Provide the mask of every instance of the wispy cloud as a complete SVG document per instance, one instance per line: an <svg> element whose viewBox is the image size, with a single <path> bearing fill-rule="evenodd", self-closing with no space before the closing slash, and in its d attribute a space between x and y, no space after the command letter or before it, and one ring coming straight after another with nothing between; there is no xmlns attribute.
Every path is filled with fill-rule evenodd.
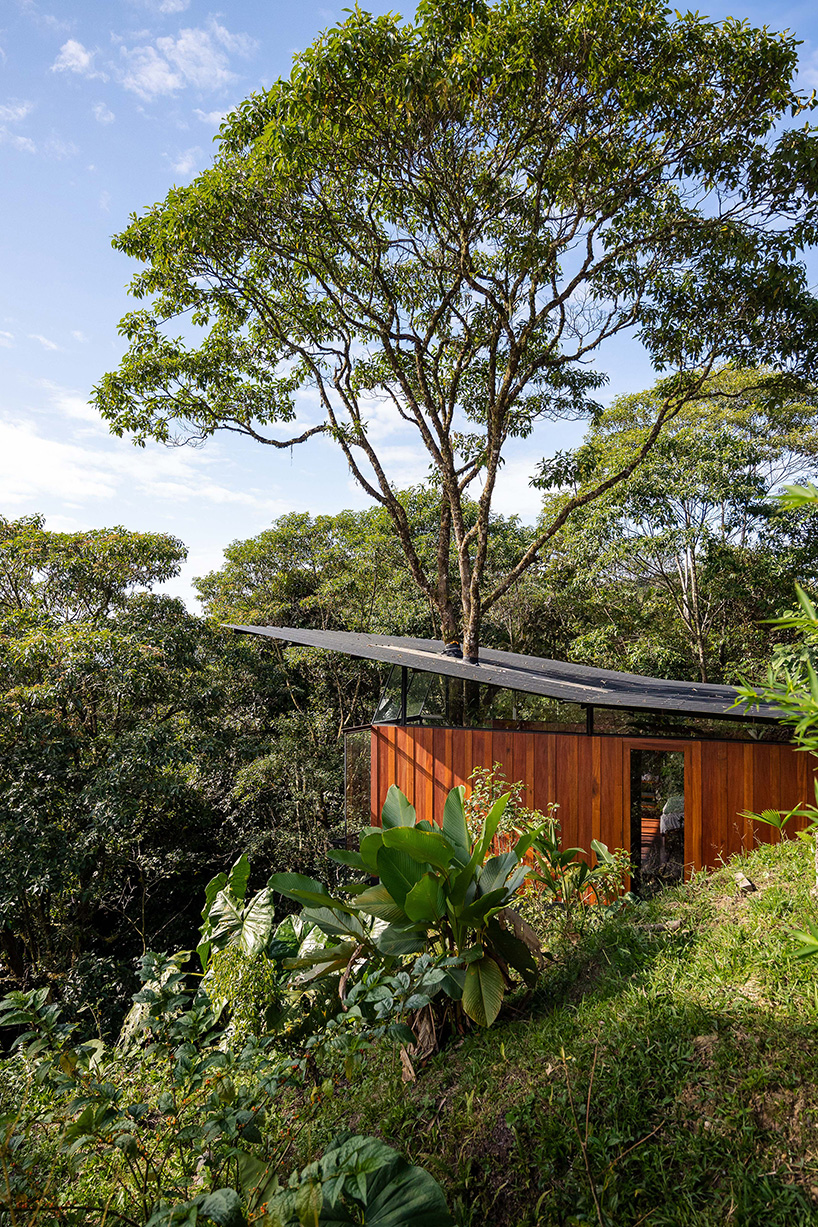
<svg viewBox="0 0 818 1227"><path fill-rule="evenodd" d="M88 50L80 41L73 39L69 39L62 46L51 68L51 72L71 72L89 79L98 79L107 80L107 74L97 69L94 62L97 52Z"/></svg>
<svg viewBox="0 0 818 1227"><path fill-rule="evenodd" d="M94 105L93 110L93 115L98 122L106 125L114 122L115 118L115 114L109 109L105 103L99 102Z"/></svg>
<svg viewBox="0 0 818 1227"><path fill-rule="evenodd" d="M124 496L146 496L157 502L165 500L177 506L180 502L205 507L235 505L273 516L288 508L262 490L232 489L209 478L214 460L200 452L170 450L157 447L146 452L104 435L85 437L81 428L75 438L55 439L53 430L41 433L31 421L0 419L0 482L6 507L23 510L34 509L59 498L67 508L86 506L102 500L116 499L118 515ZM51 394L57 411L69 416L72 400L80 421L92 421L82 413L82 397L54 387Z"/></svg>
<svg viewBox="0 0 818 1227"><path fill-rule="evenodd" d="M41 334L28 334L29 339L35 340L45 349L49 351L58 351L62 348L55 342Z"/></svg>
<svg viewBox="0 0 818 1227"><path fill-rule="evenodd" d="M189 6L191 0L143 0L144 4L153 11L162 14L175 14L185 11Z"/></svg>
<svg viewBox="0 0 818 1227"><path fill-rule="evenodd" d="M33 109L33 103L26 101L0 104L0 123L16 123L20 122L28 116Z"/></svg>
<svg viewBox="0 0 818 1227"><path fill-rule="evenodd" d="M156 39L154 43L129 48L121 47L123 67L121 81L124 87L146 100L167 94L172 94L186 87L192 87L203 92L221 89L237 78L229 66L229 53L248 57L258 45L247 34L234 34L212 18L206 27L181 29L177 37L167 36Z"/></svg>
<svg viewBox="0 0 818 1227"><path fill-rule="evenodd" d="M26 119L33 109L33 103L26 101L16 101L0 105L0 144L7 144L22 152L37 153L37 146L31 138L13 130L9 125L16 125Z"/></svg>
<svg viewBox="0 0 818 1227"><path fill-rule="evenodd" d="M196 107L193 112L197 117L202 122L212 126L219 126L227 116L228 112L219 110L215 110L206 112Z"/></svg>
<svg viewBox="0 0 818 1227"><path fill-rule="evenodd" d="M201 154L201 149L197 146L184 151L177 156L176 160L171 163L173 171L180 175L188 175L193 171Z"/></svg>
<svg viewBox="0 0 818 1227"><path fill-rule="evenodd" d="M80 330L72 330L71 334L72 338L80 343L88 343L90 339L85 333Z"/></svg>
<svg viewBox="0 0 818 1227"><path fill-rule="evenodd" d="M7 331L0 331L0 347L5 348L12 348L14 345L14 338L13 334Z"/></svg>

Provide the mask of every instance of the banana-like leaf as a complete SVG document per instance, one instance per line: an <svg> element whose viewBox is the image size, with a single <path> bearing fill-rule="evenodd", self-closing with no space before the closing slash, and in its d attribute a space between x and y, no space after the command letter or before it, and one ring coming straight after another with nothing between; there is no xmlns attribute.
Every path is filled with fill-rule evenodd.
<svg viewBox="0 0 818 1227"><path fill-rule="evenodd" d="M507 896L506 890L501 887L475 899L472 903L468 905L457 914L457 918L460 923L476 928L481 926L492 913L502 908Z"/></svg>
<svg viewBox="0 0 818 1227"><path fill-rule="evenodd" d="M471 851L471 841L466 821L464 806L465 787L462 785L449 791L444 807L442 830L444 835L457 851L458 855L457 859L462 863L468 862Z"/></svg>
<svg viewBox="0 0 818 1227"><path fill-rule="evenodd" d="M318 926L327 936L351 938L360 941L365 939L367 935L365 928L357 917L334 909L314 907L303 909L302 918Z"/></svg>
<svg viewBox="0 0 818 1227"><path fill-rule="evenodd" d="M406 852L399 848L395 848L383 845L377 853L377 871L382 883L396 902L403 907L408 893L422 877L427 866L421 864Z"/></svg>
<svg viewBox="0 0 818 1227"><path fill-rule="evenodd" d="M314 879L294 873L274 873L268 880L267 887L307 907L329 907L352 914L353 910L346 901L329 895L323 884Z"/></svg>
<svg viewBox="0 0 818 1227"><path fill-rule="evenodd" d="M361 857L367 871L373 875L377 875L377 855L383 844L383 830L379 828L361 836L359 845Z"/></svg>
<svg viewBox="0 0 818 1227"><path fill-rule="evenodd" d="M398 828L407 828L414 827L417 820L416 811L401 790L394 783L388 790L381 814L382 826L384 830Z"/></svg>
<svg viewBox="0 0 818 1227"><path fill-rule="evenodd" d="M445 897L442 882L438 877L430 873L425 873L406 895L404 905L405 914L413 921L433 924L445 913Z"/></svg>
<svg viewBox="0 0 818 1227"><path fill-rule="evenodd" d="M358 894L355 899L355 906L358 911L366 915L371 915L391 923L406 923L408 919L404 911L395 901L388 889L382 882Z"/></svg>
<svg viewBox="0 0 818 1227"><path fill-rule="evenodd" d="M507 806L511 793L505 793L494 802L484 821L482 833L477 845L480 850L479 860L482 861L495 835Z"/></svg>
<svg viewBox="0 0 818 1227"><path fill-rule="evenodd" d="M423 831L416 828L401 827L384 831L384 847L400 849L424 867L428 865L445 871L451 864L455 855L455 849L440 831Z"/></svg>
<svg viewBox="0 0 818 1227"><path fill-rule="evenodd" d="M480 1026L490 1026L496 1018L502 1004L504 993L503 976L496 961L488 955L484 958L472 963L467 967L462 999L463 1007L467 1015Z"/></svg>
<svg viewBox="0 0 818 1227"><path fill-rule="evenodd" d="M606 844L596 839L591 839L591 848L596 855L598 863L613 867L616 863L615 858L610 852Z"/></svg>
<svg viewBox="0 0 818 1227"><path fill-rule="evenodd" d="M517 854L513 851L508 851L491 858L484 865L478 881L478 892L484 895L506 884L506 880L511 872L518 864Z"/></svg>
<svg viewBox="0 0 818 1227"><path fill-rule="evenodd" d="M358 943L353 941L345 941L335 945L326 947L307 954L300 954L284 961L284 965L287 969L298 970L322 965L333 966L336 970L341 967L346 966L351 956L357 948Z"/></svg>
<svg viewBox="0 0 818 1227"><path fill-rule="evenodd" d="M376 944L381 953L392 956L406 955L424 952L426 943L423 933L392 924L387 926L378 936Z"/></svg>
<svg viewBox="0 0 818 1227"><path fill-rule="evenodd" d="M359 851L348 849L330 849L326 854L328 859L352 868L362 871L366 871L366 865Z"/></svg>

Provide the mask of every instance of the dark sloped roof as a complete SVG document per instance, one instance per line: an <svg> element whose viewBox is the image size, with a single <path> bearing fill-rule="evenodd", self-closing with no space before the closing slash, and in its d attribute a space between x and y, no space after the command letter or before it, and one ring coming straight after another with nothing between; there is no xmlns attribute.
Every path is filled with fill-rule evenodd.
<svg viewBox="0 0 818 1227"><path fill-rule="evenodd" d="M747 712L733 707L737 696L734 687L660 679L584 666L481 647L479 664L444 656L442 641L381 635L268 626L248 626L225 624L228 629L342 653L347 655L473 681L577 704L713 717L778 719L781 713L769 706L760 706Z"/></svg>

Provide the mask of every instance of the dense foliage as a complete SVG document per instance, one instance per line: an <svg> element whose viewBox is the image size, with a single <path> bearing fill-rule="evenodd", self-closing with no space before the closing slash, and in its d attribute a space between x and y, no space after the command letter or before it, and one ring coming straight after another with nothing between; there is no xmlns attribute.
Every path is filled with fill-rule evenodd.
<svg viewBox="0 0 818 1227"><path fill-rule="evenodd" d="M462 638L469 657L478 654L484 616L536 561L569 516L630 477L680 410L708 398L707 379L719 366L770 364L757 383L784 393L817 376L816 303L799 252L818 238L815 128L797 119L817 104L794 89L798 40L731 18L717 24L696 13L671 13L660 0L592 0L566 5L556 0L423 0L414 21L356 10L295 57L290 76L248 99L224 120L213 166L132 221L113 243L141 264L131 285L134 298L150 301L121 320L128 354L96 388L97 405L118 434L198 442L226 429L280 449L322 433L341 449L355 478L390 520L413 581L436 612L446 638ZM665 378L629 453L601 480L556 501L541 528L502 570L492 562L489 534L495 488L509 439L531 437L537 424L595 414L603 374L589 363L606 341L626 331L635 334ZM378 432L385 413L425 451L439 500L434 531L440 549L424 559ZM308 392L321 417L306 426L296 420L299 397ZM172 335L182 315L194 331ZM464 510L470 496L478 508L473 523ZM450 549L458 561L452 583Z"/></svg>

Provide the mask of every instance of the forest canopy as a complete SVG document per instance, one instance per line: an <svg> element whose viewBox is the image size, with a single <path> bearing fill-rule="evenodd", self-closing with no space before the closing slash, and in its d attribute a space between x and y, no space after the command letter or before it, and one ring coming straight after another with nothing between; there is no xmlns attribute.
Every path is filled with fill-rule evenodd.
<svg viewBox="0 0 818 1227"><path fill-rule="evenodd" d="M113 242L141 263L130 290L147 304L124 317L119 328L130 346L119 368L101 379L95 401L116 434L197 443L223 429L279 450L323 434L340 447L358 483L387 514L415 585L436 611L446 639L462 639L466 655L477 656L486 615L538 560L569 518L629 478L681 410L712 398L709 377L726 366L757 371L768 396L786 397L818 374L818 308L800 254L818 238L818 172L814 127L800 118L817 104L794 89L798 40L730 18L717 24L695 13L670 13L662 3L447 0L419 5L414 23L356 10L295 57L290 77L249 98L224 121L213 166L138 216ZM628 333L638 338L663 378L628 446L599 480L552 500L536 534L500 568L490 558L491 504L508 441L530 438L547 453L549 421L597 416L604 373L593 365L605 341ZM435 523L437 550L424 557L415 546L410 517L370 423L376 407L387 406L427 455L432 483L442 492ZM304 415L305 392L319 409Z"/></svg>

